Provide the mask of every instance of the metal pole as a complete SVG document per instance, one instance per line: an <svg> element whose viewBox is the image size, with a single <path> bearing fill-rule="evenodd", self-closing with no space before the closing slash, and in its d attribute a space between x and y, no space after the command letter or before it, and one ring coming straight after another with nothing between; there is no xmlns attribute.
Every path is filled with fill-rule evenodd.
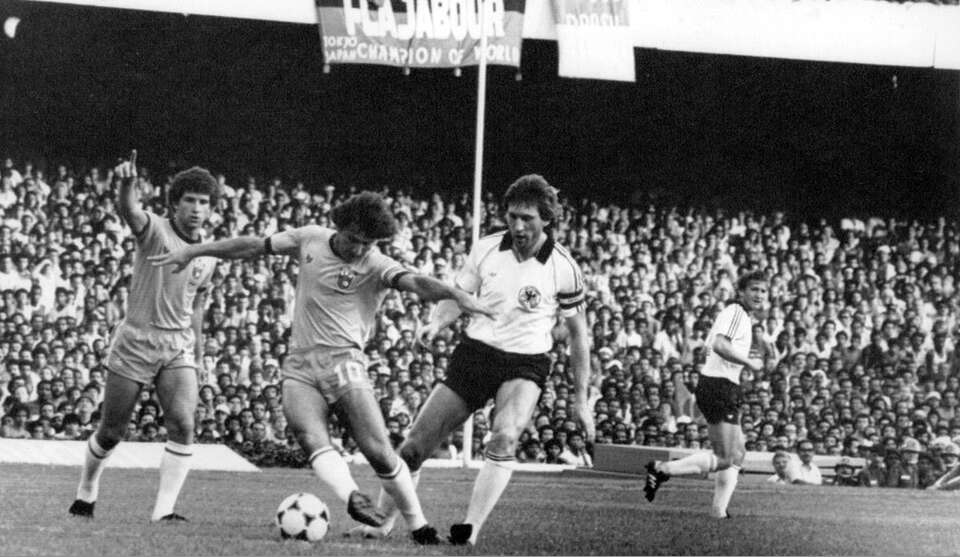
<svg viewBox="0 0 960 557"><path fill-rule="evenodd" d="M480 234L483 162L485 101L487 61L487 38L486 29L487 5L486 0L477 0L479 12L480 34L480 47L478 73L476 123L475 154L475 162L473 192L473 206L472 237L471 249L477 244ZM463 466L467 467L472 459L473 418L471 415L464 424L463 435Z"/></svg>

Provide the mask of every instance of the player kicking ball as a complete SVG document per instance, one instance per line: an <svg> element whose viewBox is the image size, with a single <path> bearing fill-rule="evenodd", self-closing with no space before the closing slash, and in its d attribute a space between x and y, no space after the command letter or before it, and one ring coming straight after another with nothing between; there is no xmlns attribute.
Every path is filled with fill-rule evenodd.
<svg viewBox="0 0 960 557"><path fill-rule="evenodd" d="M376 243L391 238L399 228L386 202L374 192L360 192L334 208L331 214L336 230L313 225L287 230L268 237L240 237L199 245L193 245L150 258L156 266L173 265L176 274L201 256L235 259L261 258L265 255L288 256L299 263L289 355L282 361L282 409L316 476L336 493L356 521L377 528L384 519L367 495L360 492L346 462L330 441L328 417L332 408L343 411L359 449L381 480L382 487L406 519L414 542L433 545L440 541L434 528L426 522L407 464L392 449L382 414L367 373L368 364L363 349L375 328L377 311L390 288L414 293L424 300L448 300L459 311L488 316L495 315L481 301L434 278L412 273L376 248Z"/></svg>
<svg viewBox="0 0 960 557"><path fill-rule="evenodd" d="M716 318L706 340L707 354L696 394L698 407L706 418L712 452L698 452L677 460L667 462L653 461L648 463L644 490L646 499L652 502L659 488L674 475L691 475L716 472L716 478L712 514L715 518L729 518L727 508L734 492L745 455L744 441L740 424L740 375L745 366L754 371L761 371L764 361L751 355L752 335L752 319L758 319L767 300L768 282L762 271L752 271L741 276L737 283L737 300L724 308Z"/></svg>

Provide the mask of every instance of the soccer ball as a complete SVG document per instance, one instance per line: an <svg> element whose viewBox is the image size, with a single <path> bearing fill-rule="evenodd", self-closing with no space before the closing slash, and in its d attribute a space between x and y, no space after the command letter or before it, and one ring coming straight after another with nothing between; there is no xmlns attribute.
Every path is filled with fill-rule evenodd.
<svg viewBox="0 0 960 557"><path fill-rule="evenodd" d="M276 523L280 531L281 537L285 539L291 538L299 540L314 542L323 539L328 530L330 516L326 504L313 494L307 493L297 493L285 498L276 511Z"/></svg>

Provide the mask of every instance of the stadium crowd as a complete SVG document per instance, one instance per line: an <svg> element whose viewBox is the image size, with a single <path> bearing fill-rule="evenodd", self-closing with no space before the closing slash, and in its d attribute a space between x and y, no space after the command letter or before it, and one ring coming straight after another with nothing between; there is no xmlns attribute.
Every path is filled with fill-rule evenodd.
<svg viewBox="0 0 960 557"><path fill-rule="evenodd" d="M765 361L764 371L743 373L742 423L748 451L795 452L866 458L861 484L927 488L956 463L960 454L960 378L954 346L958 335L960 240L956 224L942 217L925 222L851 218L835 222L794 220L781 213L761 214L645 206L622 207L568 199L552 234L578 258L588 289L587 321L592 330L593 401L600 443L706 448L710 444L693 396L704 357L704 339L716 312L733 296L737 273L749 268L765 269L770 282L770 306L764 321L754 325L754 349ZM135 242L115 211L116 184L111 171L58 168L51 174L5 159L0 187L0 362L1 438L83 439L96 428L104 383L103 361L113 328L123 319ZM196 411L198 443L226 443L259 465L302 466L306 460L285 424L277 376L287 350L297 263L275 254L253 262L219 261L208 293L199 406ZM378 330L366 348L372 381L394 443L398 445L436 380L442 380L464 322L459 321L424 348L415 341L432 305L394 291L381 308ZM463 263L470 243L470 199L467 193L416 198L400 189L382 189L400 223L400 233L381 250L415 270L450 282ZM329 226L330 209L354 190L330 185L314 190L276 178L263 182L250 178L235 186L218 174L224 194L206 229L211 238L270 233L313 222ZM569 413L573 391L562 327L557 327L552 371L530 427L521 437L518 461L591 465L590 452ZM129 426L128 440L164 441L163 418L152 390L145 388ZM139 179L143 205L158 213L165 213L164 190L170 178L143 174ZM474 415L473 455L480 459L488 430L489 408ZM484 233L504 226L495 198L486 195L481 226ZM464 446L459 431L434 457L456 458ZM349 431L338 429L344 454L357 452Z"/></svg>

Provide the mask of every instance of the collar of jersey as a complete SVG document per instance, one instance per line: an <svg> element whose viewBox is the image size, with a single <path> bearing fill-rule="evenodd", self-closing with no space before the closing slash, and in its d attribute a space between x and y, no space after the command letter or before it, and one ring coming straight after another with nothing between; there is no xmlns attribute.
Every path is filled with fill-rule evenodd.
<svg viewBox="0 0 960 557"><path fill-rule="evenodd" d="M168 219L174 232L184 241L191 244L195 244L200 242L200 238L195 239L191 238L177 226L175 220L171 215Z"/></svg>
<svg viewBox="0 0 960 557"><path fill-rule="evenodd" d="M554 248L554 240L548 234L546 240L537 253L535 257L541 264L546 264ZM499 246L499 251L511 250L513 243L512 236L507 230L504 234Z"/></svg>

